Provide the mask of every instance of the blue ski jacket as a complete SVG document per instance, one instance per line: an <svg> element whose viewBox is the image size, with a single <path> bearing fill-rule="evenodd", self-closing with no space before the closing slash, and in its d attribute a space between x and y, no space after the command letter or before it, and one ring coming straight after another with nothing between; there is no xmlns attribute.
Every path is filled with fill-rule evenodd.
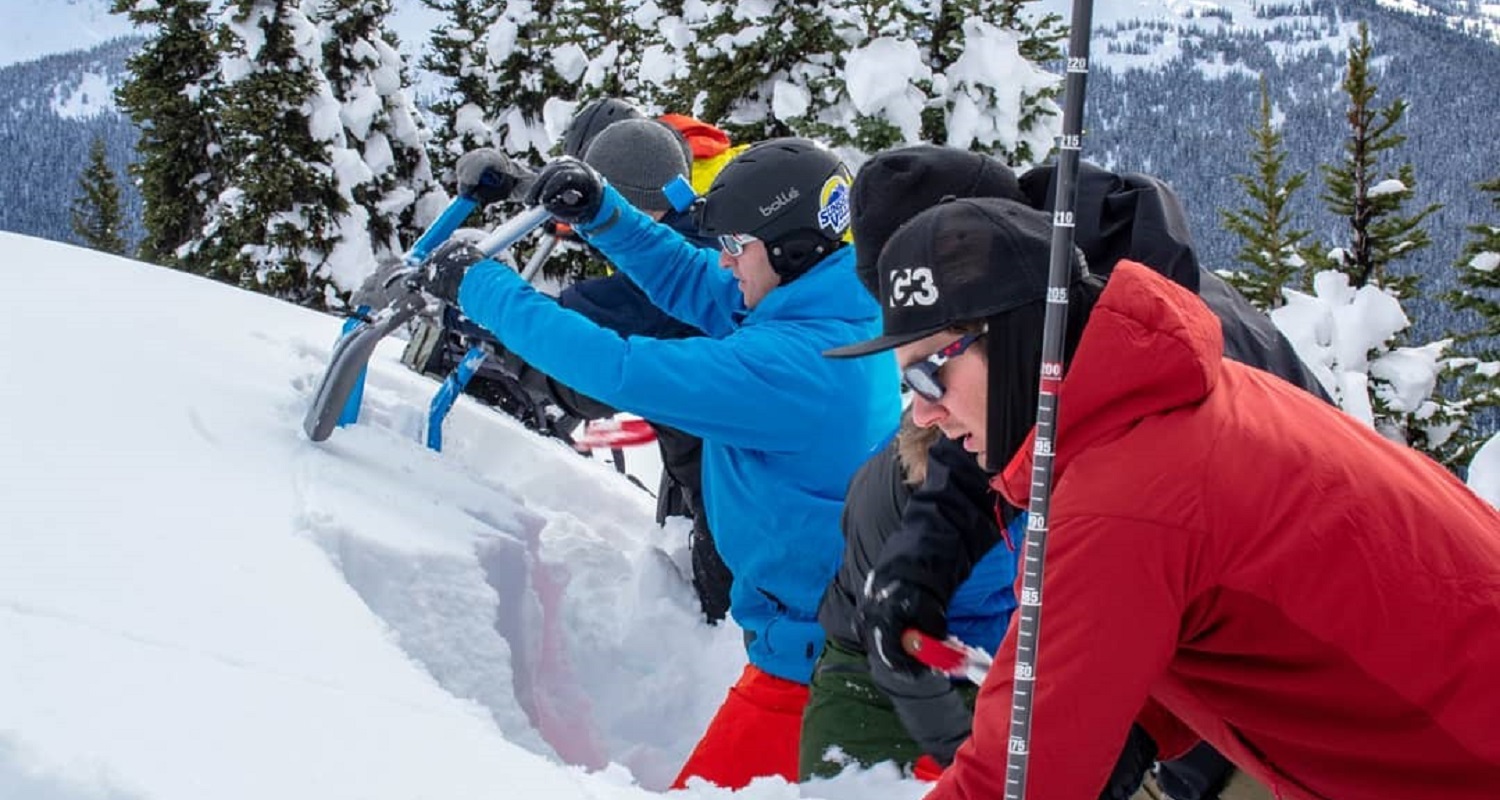
<svg viewBox="0 0 1500 800"><path fill-rule="evenodd" d="M838 249L792 283L773 289L752 311L729 271L719 267L717 250L692 246L678 233L640 213L609 187L597 216L575 229L635 281L664 312L705 332L705 337L668 340L619 335L539 294L508 267L487 259L469 269L458 294L461 309L526 361L574 389L613 406L704 438L702 473L706 509L722 558L733 574L731 613L744 632L750 662L771 675L806 684L825 639L816 615L820 597L837 568L843 545L839 519L849 477L895 432L900 411L898 376L893 355L847 360L825 359L821 351L879 335L880 309L856 278L851 247Z"/></svg>
<svg viewBox="0 0 1500 800"><path fill-rule="evenodd" d="M975 564L971 573L959 586L950 601L947 621L949 633L971 645L979 647L992 654L997 650L1012 614L1018 605L1014 587L1018 574L1018 564L1024 539L1027 512L1017 513L1006 529L1002 543L993 547Z"/></svg>

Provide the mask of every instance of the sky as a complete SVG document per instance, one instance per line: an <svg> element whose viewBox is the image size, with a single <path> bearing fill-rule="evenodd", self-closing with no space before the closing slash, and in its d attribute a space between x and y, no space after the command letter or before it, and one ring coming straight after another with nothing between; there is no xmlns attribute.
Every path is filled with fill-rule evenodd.
<svg viewBox="0 0 1500 800"><path fill-rule="evenodd" d="M0 322L0 639L0 797L30 800L351 800L519 797L626 799L645 797L666 787L745 662L738 629L701 623L685 572L686 525L656 526L653 499L597 459L588 459L464 398L451 413L440 455L422 446L425 409L436 384L399 364L402 341L389 338L373 358L361 422L316 445L303 436L301 420L341 324L339 319L188 275L43 240L0 232L6 252ZM924 785L878 769L800 787L770 779L739 793L750 800L801 798L916 800ZM722 797L723 790L695 786L674 797Z"/></svg>

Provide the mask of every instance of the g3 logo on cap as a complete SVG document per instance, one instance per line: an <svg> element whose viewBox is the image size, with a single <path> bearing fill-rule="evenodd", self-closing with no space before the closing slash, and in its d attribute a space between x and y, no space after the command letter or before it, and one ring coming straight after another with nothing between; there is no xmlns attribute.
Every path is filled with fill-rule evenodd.
<svg viewBox="0 0 1500 800"><path fill-rule="evenodd" d="M938 300L939 293L930 269L925 267L895 269L890 272L890 307L930 306Z"/></svg>

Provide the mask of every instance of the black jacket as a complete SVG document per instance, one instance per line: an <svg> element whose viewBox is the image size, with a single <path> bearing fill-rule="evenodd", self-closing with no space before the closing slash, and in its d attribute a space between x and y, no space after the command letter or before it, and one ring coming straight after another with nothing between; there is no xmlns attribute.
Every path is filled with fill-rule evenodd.
<svg viewBox="0 0 1500 800"><path fill-rule="evenodd" d="M826 633L849 650L865 652L856 630L855 608L866 578L889 538L901 527L905 509L914 492L903 474L895 440L865 463L851 480L840 523L846 540L841 566L821 600L818 617ZM921 749L944 765L950 764L957 748L970 735L972 712L950 679L933 672L911 677L887 668L879 658L867 659L872 681L889 698L902 724ZM986 521L984 511L988 506L984 476L973 456L947 440L939 440L940 458L949 459L956 450L955 466L977 473L978 481L944 485L939 491L956 492L978 488L978 494L953 495L953 508L975 507L974 522Z"/></svg>

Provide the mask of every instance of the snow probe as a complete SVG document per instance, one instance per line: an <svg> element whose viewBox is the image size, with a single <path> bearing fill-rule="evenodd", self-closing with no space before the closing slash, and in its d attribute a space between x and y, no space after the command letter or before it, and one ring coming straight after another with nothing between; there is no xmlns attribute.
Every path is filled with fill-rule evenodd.
<svg viewBox="0 0 1500 800"><path fill-rule="evenodd" d="M359 319L335 345L328 365L304 419L304 431L313 442L325 441L346 414L347 404L357 399L365 367L379 341L425 308L428 299L416 288L413 278L431 252L431 248L451 231L439 238L434 233L459 203L473 203L460 197L419 240L407 257L408 267L390 277L390 283L404 282L404 289L388 306ZM487 256L495 256L538 227L550 216L544 207L536 206L525 210L498 226L484 239L474 246Z"/></svg>
<svg viewBox="0 0 1500 800"><path fill-rule="evenodd" d="M1070 266L1073 258L1074 219L1091 27L1092 1L1073 0L1066 67L1063 126L1057 166L1053 223L1030 493L1017 624L1016 653L1006 771L1005 800L1024 800L1031 742L1032 713L1042 612L1044 564L1053 474L1053 457L1056 450L1055 427L1064 363L1064 336L1068 306Z"/></svg>

